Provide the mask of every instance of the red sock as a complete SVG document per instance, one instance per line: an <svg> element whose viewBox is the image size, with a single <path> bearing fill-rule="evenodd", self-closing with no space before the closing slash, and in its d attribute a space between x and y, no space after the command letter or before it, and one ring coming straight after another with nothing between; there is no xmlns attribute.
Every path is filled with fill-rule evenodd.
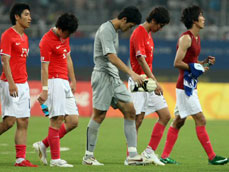
<svg viewBox="0 0 229 172"><path fill-rule="evenodd" d="M196 128L196 132L199 140L208 156L209 160L212 160L216 155L213 150L209 137L206 130L205 126L197 126Z"/></svg>
<svg viewBox="0 0 229 172"><path fill-rule="evenodd" d="M64 123L63 123L60 128L59 131L59 136L61 140L62 136L63 138L66 133L67 133L66 128ZM42 139L43 144L47 147L45 148L49 147L48 138L47 136L43 141Z"/></svg>
<svg viewBox="0 0 229 172"><path fill-rule="evenodd" d="M26 154L26 145L15 145L16 151L16 158L24 158L25 160Z"/></svg>
<svg viewBox="0 0 229 172"><path fill-rule="evenodd" d="M50 147L51 155L51 159L60 159L60 141L59 134L59 130L51 128L50 126L49 128L48 136L48 140Z"/></svg>
<svg viewBox="0 0 229 172"><path fill-rule="evenodd" d="M163 134L165 127L165 126L157 122L154 127L152 133L150 141L148 145L155 151L157 148L163 135Z"/></svg>
<svg viewBox="0 0 229 172"><path fill-rule="evenodd" d="M170 127L168 131L165 145L161 158L166 159L164 158L168 158L173 148L178 137L179 130L172 127Z"/></svg>

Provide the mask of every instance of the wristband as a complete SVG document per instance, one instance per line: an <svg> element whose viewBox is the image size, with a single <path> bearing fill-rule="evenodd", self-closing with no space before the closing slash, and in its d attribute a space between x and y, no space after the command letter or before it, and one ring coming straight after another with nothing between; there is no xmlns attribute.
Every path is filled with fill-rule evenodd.
<svg viewBox="0 0 229 172"><path fill-rule="evenodd" d="M42 90L48 91L48 86L42 86Z"/></svg>

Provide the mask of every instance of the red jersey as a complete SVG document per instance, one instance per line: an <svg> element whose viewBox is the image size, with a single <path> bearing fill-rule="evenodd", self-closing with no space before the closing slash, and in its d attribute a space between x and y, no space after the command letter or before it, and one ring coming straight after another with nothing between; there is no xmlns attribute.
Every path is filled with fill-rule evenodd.
<svg viewBox="0 0 229 172"><path fill-rule="evenodd" d="M133 32L130 39L130 63L133 71L138 74L144 74L144 72L142 68L138 62L137 57L140 56L144 56L147 63L152 73L153 52L154 50L154 43L151 34L151 32L148 33L145 28L141 25L139 25Z"/></svg>
<svg viewBox="0 0 229 172"><path fill-rule="evenodd" d="M71 52L70 51L69 38L65 39L61 39L50 29L43 37L40 42L39 46L40 48L41 62L49 62L48 78L50 79L53 78L60 78L68 80L68 76L67 59L67 54Z"/></svg>
<svg viewBox="0 0 229 172"><path fill-rule="evenodd" d="M21 36L16 30L15 31L12 27L8 29L2 34L0 46L0 55L5 55L10 57L10 61L9 62L12 75L13 79L15 83L24 83L27 81L28 77L26 69L26 61L28 56L29 50L29 44L27 35L24 32ZM1 76L1 80L6 81L7 81L4 71L3 71Z"/></svg>
<svg viewBox="0 0 229 172"><path fill-rule="evenodd" d="M183 62L188 63L186 64L193 63L197 63L198 61L198 57L200 53L201 46L200 45L200 37L198 36L196 40L195 36L189 31L187 31L183 33L180 37L182 37L184 35L188 35L190 36L192 43L191 41L191 46L189 47L183 60ZM179 69L179 74L176 86L176 88L183 89L184 89L183 80L184 75L184 71L185 70ZM179 47L178 42L177 44L177 50Z"/></svg>

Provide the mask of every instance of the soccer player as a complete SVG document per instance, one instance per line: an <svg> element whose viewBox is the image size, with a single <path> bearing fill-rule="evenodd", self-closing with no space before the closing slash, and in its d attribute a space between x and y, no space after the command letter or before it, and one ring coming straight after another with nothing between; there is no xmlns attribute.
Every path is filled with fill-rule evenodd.
<svg viewBox="0 0 229 172"><path fill-rule="evenodd" d="M28 36L23 32L30 27L31 20L30 9L29 5L22 3L17 3L11 8L10 15L10 19L13 26L8 29L2 34L0 47L0 51L1 59L3 67L3 71L1 77L0 84L1 92L0 90L2 109L2 116L3 120L0 124L0 134L2 134L12 127L16 121L17 125L15 137L16 159L15 166L32 167L37 167L37 165L34 165L24 158L26 158L26 149L27 131L30 114L30 100L29 87L27 81L28 77L26 69L26 61L28 56L29 50Z"/></svg>
<svg viewBox="0 0 229 172"><path fill-rule="evenodd" d="M156 112L159 117L158 121L155 125L153 129L150 141L147 147L141 155L146 159L148 163L153 163L157 165L164 165L158 158L154 153L156 150L163 135L165 127L170 119L170 114L168 109L167 104L162 94L163 91L156 78L153 72L152 68L154 47L154 43L151 34L160 31L163 27L169 23L170 19L168 11L163 7L155 7L150 13L143 24L139 25L134 31L131 36L130 41L130 63L133 71L140 75L143 74L152 79L156 81L157 87L154 92L132 92L131 94L136 112L136 126L137 132L141 124L145 115ZM128 87L129 85L129 89L133 83L133 79L129 78Z"/></svg>
<svg viewBox="0 0 229 172"><path fill-rule="evenodd" d="M181 20L188 30L182 34L178 40L176 56L174 62L174 67L179 69L179 75L176 87L176 99L175 118L168 131L166 143L163 152L161 156L161 161L166 164L177 164L177 162L169 157L177 139L180 128L184 125L185 121L188 116L192 116L195 122L196 128L196 133L199 140L201 144L208 156L209 164L216 165L222 165L227 163L229 159L219 156L217 156L213 150L208 134L205 127L206 121L203 113L201 107L197 93L197 89L193 90L192 95L188 96L185 92L184 87L184 71L190 71L190 63L199 63L205 67L206 72L209 68L205 65L208 63L215 64L215 57L210 56L203 61L198 61L198 57L200 53L200 39L199 34L200 30L204 28L205 20L202 9L199 7L194 5L184 9L182 13Z"/></svg>
<svg viewBox="0 0 229 172"><path fill-rule="evenodd" d="M47 164L46 155L46 148L50 146L51 153L51 157L50 166L67 167L73 167L73 165L69 164L64 160L60 159L60 138L64 137L65 134L69 132L73 129L77 127L78 123L78 109L76 103L75 98L73 94L76 88L76 80L74 72L73 65L70 53L70 49L69 40L70 35L76 31L78 27L78 20L73 14L65 13L59 17L56 23L55 27L51 28L42 38L39 45L40 49L41 61L41 73L42 91L38 99L40 105L45 103L48 107L49 112L50 124L48 135L45 139L39 142L34 143L33 146L39 154L41 161L45 164ZM68 78L69 76L71 83L69 83Z"/></svg>
<svg viewBox="0 0 229 172"><path fill-rule="evenodd" d="M124 32L128 30L137 24L139 24L141 20L141 15L138 9L134 6L130 6L125 8L119 13L118 17L106 22L101 25L97 31L95 36L94 47L94 60L95 66L92 75L91 82L93 90L93 115L88 125L87 132L87 145L85 155L83 158L82 164L87 165L104 165L96 160L93 153L95 148L99 128L101 124L105 118L107 111L110 106L117 108L123 113L124 117L124 127L125 135L127 140L129 156L126 158L125 165L135 164L143 162L142 156L138 155L136 147L137 145L136 133L135 118L135 110L131 98L130 94L124 84L121 80L119 76L119 69L131 76L134 81L141 85L143 82L143 78L134 72L123 63L117 55L119 42L118 37L118 30Z"/></svg>

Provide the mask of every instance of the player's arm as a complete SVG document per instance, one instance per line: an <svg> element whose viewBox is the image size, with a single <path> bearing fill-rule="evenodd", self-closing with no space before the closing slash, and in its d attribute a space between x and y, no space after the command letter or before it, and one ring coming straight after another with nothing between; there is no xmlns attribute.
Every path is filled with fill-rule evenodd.
<svg viewBox="0 0 229 172"><path fill-rule="evenodd" d="M156 81L157 87L155 91L156 96L157 95L159 95L163 94L163 92L162 88L157 81L156 78L151 71L146 61L144 56L138 56L137 58L138 62L142 68L144 72L148 78L151 78Z"/></svg>
<svg viewBox="0 0 229 172"><path fill-rule="evenodd" d="M120 70L126 73L132 78L134 82L136 82L140 85L144 84L143 83L143 78L139 75L137 74L128 67L126 65L117 55L113 53L108 53L110 54L107 54L109 61L114 65Z"/></svg>
<svg viewBox="0 0 229 172"><path fill-rule="evenodd" d="M68 74L71 82L70 85L71 89L73 93L76 91L76 80L74 70L73 63L69 52L67 56L67 60Z"/></svg>
<svg viewBox="0 0 229 172"><path fill-rule="evenodd" d="M10 96L14 97L18 97L18 89L13 79L10 66L9 61L10 63L10 56L4 55L2 55L2 60L3 70L4 72L9 85L9 88Z"/></svg>
<svg viewBox="0 0 229 172"><path fill-rule="evenodd" d="M186 54L188 49L191 45L191 41L192 41L189 35L186 35L182 36L179 40L179 47L176 53L176 54L174 62L174 67L180 69L185 70L189 70L189 65L183 61L184 58Z"/></svg>
<svg viewBox="0 0 229 172"><path fill-rule="evenodd" d="M42 91L38 99L39 103L42 104L47 100L48 96L48 74L49 62L41 62L41 79L42 87Z"/></svg>

